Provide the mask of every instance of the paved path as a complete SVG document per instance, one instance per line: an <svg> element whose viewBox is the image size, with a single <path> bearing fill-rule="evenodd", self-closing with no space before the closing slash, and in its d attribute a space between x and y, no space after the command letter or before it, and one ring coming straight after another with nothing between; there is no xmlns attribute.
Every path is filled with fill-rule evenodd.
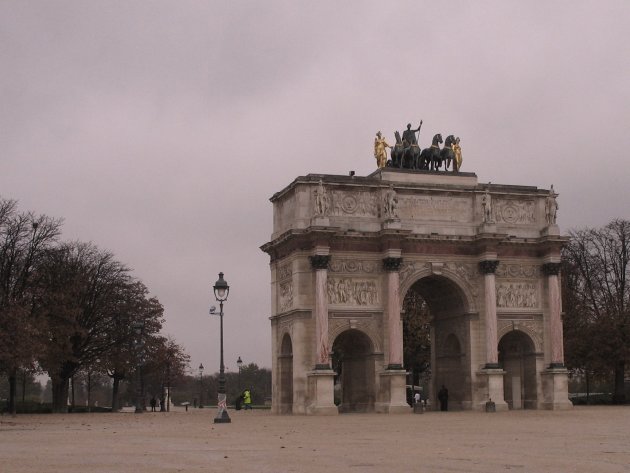
<svg viewBox="0 0 630 473"><path fill-rule="evenodd" d="M579 407L569 411L516 411L490 414L475 412L430 412L420 415L350 414L332 417L273 416L267 411L231 412L232 424L216 425L212 423L215 412L211 409L177 410L169 413L37 415L0 416L0 473L73 473L268 472L272 473L293 472L509 472L564 473L630 472L630 406L624 407Z"/></svg>

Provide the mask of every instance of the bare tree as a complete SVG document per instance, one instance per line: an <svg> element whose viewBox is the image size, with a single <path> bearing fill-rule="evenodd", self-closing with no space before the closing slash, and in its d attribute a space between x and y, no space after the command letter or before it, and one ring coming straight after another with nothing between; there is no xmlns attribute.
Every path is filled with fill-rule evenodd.
<svg viewBox="0 0 630 473"><path fill-rule="evenodd" d="M133 344L135 334L133 328L134 324L141 323L143 328L142 333L144 340L149 339L161 330L163 319L163 307L155 297L149 297L148 290L142 282L134 280L120 287L115 309L111 313L110 336L113 342L111 347L104 355L102 364L106 369L107 374L112 378L112 411L119 410L119 390L121 381L128 378L130 373L136 369L136 355Z"/></svg>
<svg viewBox="0 0 630 473"><path fill-rule="evenodd" d="M64 244L48 251L41 267L42 285L41 297L37 309L46 322L46 344L40 362L51 378L53 391L53 412L63 412L67 411L68 380L82 367L93 363L105 355L116 341L111 335L114 316L117 306L117 298L122 287L130 281L129 270L115 259L111 253L102 251L93 245L75 242Z"/></svg>
<svg viewBox="0 0 630 473"><path fill-rule="evenodd" d="M39 325L35 319L33 311L33 301L36 296L36 283L37 273L35 269L44 252L55 243L61 228L61 220L51 218L44 215L37 216L29 212L17 212L17 201L0 199L0 371L9 377L9 412L16 413L16 388L18 369L32 369L39 350Z"/></svg>
<svg viewBox="0 0 630 473"><path fill-rule="evenodd" d="M583 363L587 362L592 366L607 365L614 378L614 402L619 403L625 402L624 379L626 365L630 359L630 221L622 220L614 220L603 228L578 230L571 232L571 240L564 250L567 283L565 295L574 313L568 313L568 317L573 319L565 322L569 330L569 349L582 354ZM584 338L581 342L570 337L581 333ZM569 357L574 355L569 351Z"/></svg>

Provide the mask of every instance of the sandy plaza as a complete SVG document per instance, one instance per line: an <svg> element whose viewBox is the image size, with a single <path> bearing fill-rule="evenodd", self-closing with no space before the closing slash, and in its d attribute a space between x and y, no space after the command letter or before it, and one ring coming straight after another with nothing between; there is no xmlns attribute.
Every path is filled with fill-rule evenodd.
<svg viewBox="0 0 630 473"><path fill-rule="evenodd" d="M569 411L512 411L495 413L465 412L430 412L420 415L347 414L333 417L321 416L273 416L267 411L230 411L232 424L213 425L214 409L175 409L168 413L145 413L38 415L1 416L0 421L0 472L5 473L106 473L129 472L137 473L216 472L314 472L337 471L375 472L559 472L618 473L630 471L630 410L623 407L579 407Z"/></svg>

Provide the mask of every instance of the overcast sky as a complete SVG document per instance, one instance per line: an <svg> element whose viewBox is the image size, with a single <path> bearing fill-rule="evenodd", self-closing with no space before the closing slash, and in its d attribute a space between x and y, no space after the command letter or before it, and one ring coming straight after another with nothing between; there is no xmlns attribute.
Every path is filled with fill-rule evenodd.
<svg viewBox="0 0 630 473"><path fill-rule="evenodd" d="M236 358L271 367L269 258L259 248L271 236L272 207L268 199L298 176L314 173L367 175L374 170L373 137L379 129L391 143L395 131L424 120L419 143L424 148L436 132L461 136L464 171L477 173L480 182L554 187L559 194L558 222L563 232L575 227L604 225L614 218L630 218L627 182L630 172L630 1L465 1L459 2L385 1L44 1L0 0L0 196L19 200L20 208L65 219L63 239L92 241L128 264L165 306L165 331L189 350L195 374L201 361L209 373L219 369L218 318L207 315L209 306L215 304L211 287L222 270L232 290L225 306L225 356L227 369L236 370Z"/></svg>

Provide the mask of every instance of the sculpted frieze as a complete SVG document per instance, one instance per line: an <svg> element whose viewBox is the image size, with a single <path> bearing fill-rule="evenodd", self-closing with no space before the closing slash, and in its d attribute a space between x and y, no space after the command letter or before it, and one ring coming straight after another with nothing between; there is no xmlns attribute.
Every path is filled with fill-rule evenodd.
<svg viewBox="0 0 630 473"><path fill-rule="evenodd" d="M331 272L352 273L373 273L377 271L379 266L379 262L367 260L346 259L333 257L330 262L329 269Z"/></svg>
<svg viewBox="0 0 630 473"><path fill-rule="evenodd" d="M408 261L403 258L403 262L399 271L399 277L401 282L403 283L413 274L427 267L428 263L424 262L420 262Z"/></svg>
<svg viewBox="0 0 630 473"><path fill-rule="evenodd" d="M431 220L444 221L467 222L472 221L472 200L465 198L442 196L404 196L398 195L398 214L401 219L418 220Z"/></svg>
<svg viewBox="0 0 630 473"><path fill-rule="evenodd" d="M277 278L278 280L282 280L291 278L292 274L292 267L291 263L284 263L286 264L279 265L277 271Z"/></svg>
<svg viewBox="0 0 630 473"><path fill-rule="evenodd" d="M292 308L293 304L293 281L289 281L284 283L280 284L279 291L279 308L280 312L286 311Z"/></svg>
<svg viewBox="0 0 630 473"><path fill-rule="evenodd" d="M360 192L332 191L332 202L330 210L330 215L337 216L377 217L379 213L379 200L377 195L367 192Z"/></svg>
<svg viewBox="0 0 630 473"><path fill-rule="evenodd" d="M363 306L379 304L379 296L377 286L375 280L335 277L328 277L327 282L328 304L347 304Z"/></svg>
<svg viewBox="0 0 630 473"><path fill-rule="evenodd" d="M470 282L476 278L476 269L474 265L465 263L457 262L447 262L444 266L445 269L454 273L464 280Z"/></svg>
<svg viewBox="0 0 630 473"><path fill-rule="evenodd" d="M498 278L505 278L509 277L513 278L530 279L537 279L540 275L540 265L509 264L501 263L498 267L495 273Z"/></svg>
<svg viewBox="0 0 630 473"><path fill-rule="evenodd" d="M496 303L498 308L539 308L538 284L528 282L502 282L497 284L496 289Z"/></svg>
<svg viewBox="0 0 630 473"><path fill-rule="evenodd" d="M524 321L520 320L516 321L510 320L498 320L498 331L499 339L509 332L514 330L518 330L528 335L534 343L535 349L536 351L540 351L543 345L542 326L540 322L534 320Z"/></svg>
<svg viewBox="0 0 630 473"><path fill-rule="evenodd" d="M536 222L535 208L535 204L533 200L520 201L518 200L496 199L493 205L494 215L496 223L519 224L532 224Z"/></svg>

